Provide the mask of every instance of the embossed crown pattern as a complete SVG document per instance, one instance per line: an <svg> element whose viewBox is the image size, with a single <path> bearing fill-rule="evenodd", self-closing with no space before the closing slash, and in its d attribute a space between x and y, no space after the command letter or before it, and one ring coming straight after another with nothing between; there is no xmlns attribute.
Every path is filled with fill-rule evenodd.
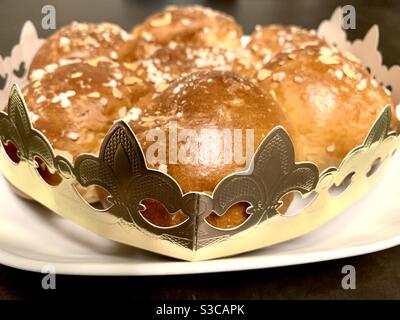
<svg viewBox="0 0 400 320"><path fill-rule="evenodd" d="M338 168L330 168L319 174L316 166L311 163L295 163L294 147L284 127L277 127L269 133L257 149L247 170L229 175L220 181L211 194L196 192L183 193L178 183L168 174L148 168L141 147L129 126L122 121L116 122L104 139L98 156L82 154L72 163L61 155L56 155L46 136L32 126L28 111L18 85L13 85L9 94L8 112L0 112L0 172L16 188L58 214L105 238L169 256L186 260L205 260L236 254L265 247L303 235L317 228L334 217L364 195L377 182L399 144L399 135L389 131L392 109L388 106L384 107L362 145L355 148L345 157ZM389 69L382 65L378 45L378 30L374 26L362 41L348 42L344 31L340 29L340 12L338 8L329 21L323 21L318 30L319 34L335 41L338 46L355 54L380 82L393 88L394 100L398 102L400 89L400 68L396 66ZM171 214L182 210L187 216L187 220L175 226L161 227L154 225L142 216L144 198L158 200ZM242 202L249 203L247 220L235 228L221 229L213 226L206 221L206 217L212 213L222 215L233 205ZM108 191L110 206L106 209L97 209L86 202L76 188L76 184L86 187L97 185ZM291 192L301 194L297 198L296 212L278 213L282 197ZM11 86L7 85L1 93L2 100ZM24 52L24 44L20 43L17 52ZM10 153L7 148L14 145L16 153ZM25 62L27 67L33 54L29 54ZM34 44L40 40L33 31ZM32 31L33 26L29 24L25 27ZM43 167L46 169L47 178L43 174Z"/></svg>
<svg viewBox="0 0 400 320"><path fill-rule="evenodd" d="M0 137L3 146L0 158L1 170L10 183L52 210L107 238L161 253L189 260L212 258L255 249L286 240L308 232L333 216L367 191L378 175L377 162L383 167L398 145L398 137L393 133L388 133L392 111L389 106L384 109L372 128L363 145L356 148L346 157L338 169L330 168L319 176L317 168L313 163L295 163L294 149L289 136L281 126L271 131L257 149L247 170L229 175L220 181L211 195L199 192L183 193L177 182L168 174L148 168L141 147L129 126L122 121L116 122L104 139L98 156L86 154L79 155L73 164L63 156L55 154L46 137L32 126L24 99L16 84L11 90L7 113L0 113ZM146 220L141 213L145 208L142 202L145 198L159 201L171 214L181 211L189 217L177 226L159 227ZM209 224L205 218L212 213L223 215L232 205L243 202L248 203L248 219L239 226L228 229L220 229ZM110 207L106 209L97 209L86 203L75 188L76 182L85 187L100 186L109 192ZM280 200L285 194L296 191L302 194L311 194L304 210L293 216L279 214ZM59 174L61 178L53 183L43 177L38 163L46 165L49 175ZM6 148L10 143L17 148L16 156L9 158ZM335 188L343 189L339 195L334 193ZM350 179L351 183L344 188L343 184ZM294 219L300 224L293 224Z"/></svg>

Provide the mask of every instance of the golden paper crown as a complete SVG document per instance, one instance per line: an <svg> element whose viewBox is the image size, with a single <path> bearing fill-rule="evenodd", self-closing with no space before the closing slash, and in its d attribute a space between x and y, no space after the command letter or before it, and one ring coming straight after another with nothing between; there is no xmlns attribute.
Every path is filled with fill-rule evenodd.
<svg viewBox="0 0 400 320"><path fill-rule="evenodd" d="M391 117L390 106L385 107L362 145L350 152L338 169L330 168L319 176L317 168L313 163L295 163L294 147L284 128L278 126L268 134L255 153L248 170L227 176L217 185L211 196L200 192L183 193L177 182L170 176L162 172L148 168L141 148L131 128L122 121L116 122L104 139L98 157L87 154L79 155L73 165L65 157L55 154L47 138L40 132L32 127L27 108L19 88L16 84L11 91L7 113L0 113L0 137L3 146L0 152L0 171L12 185L55 212L106 238L166 255L187 260L200 260L221 257L264 247L300 236L316 228L336 215L365 194L379 177L399 143L399 138L393 133L388 133ZM145 199L153 199L161 202L170 213L182 210L189 218L177 226L160 227L150 223L140 214L144 207L140 202ZM245 202L251 205L247 210L249 217L241 226L229 229L220 229L209 224L205 219L212 211L222 216L233 204ZM107 210L97 209L89 205L75 188L76 182L85 187L99 185L109 192L111 205ZM286 194L295 191L306 195L313 192L311 201L298 214L291 216L278 214L280 199ZM17 153L6 152L9 144L16 146ZM42 172L59 175L62 179L51 179ZM40 163L45 164L49 171L44 171Z"/></svg>
<svg viewBox="0 0 400 320"><path fill-rule="evenodd" d="M227 176L216 187L211 195L199 192L183 193L177 182L168 174L148 168L141 148L133 132L123 121L115 123L103 141L98 157L86 154L80 155L73 164L63 156L56 155L45 135L33 128L28 114L28 110L18 86L14 85L9 96L8 113L0 112L0 171L13 186L58 214L105 238L184 260L203 260L236 254L276 244L305 234L319 227L363 196L380 177L399 144L399 137L394 133L388 133L391 116L390 106L385 107L372 127L363 144L349 153L338 168L331 168L320 174L313 163L295 163L294 147L284 128L278 127L270 132L255 152L248 170ZM340 10L336 10L330 21L325 21L320 25L318 33L328 39L334 39L339 48L347 50L356 55L384 85L389 85L393 88L394 100L399 101L400 67L388 69L381 64L381 56L377 50L378 40L377 27L372 28L363 41L347 42L344 31L340 29ZM176 226L160 227L150 223L141 214L144 199L154 199L162 203L169 212L174 213L180 210L188 216L187 220ZM205 218L213 212L222 216L234 203L245 202L251 205L247 210L249 217L242 225L229 229L221 229L208 224ZM97 184L109 192L111 204L108 209L97 209L86 202L76 188L77 184L87 187ZM280 199L289 192L302 193L302 205L296 214L279 214ZM11 145L17 147L15 153L9 151ZM31 60L31 55L25 61L28 68ZM32 31L32 24L24 27ZM25 79L18 79L18 83L23 83ZM32 45L31 37L27 44ZM2 90L0 97L5 98Z"/></svg>

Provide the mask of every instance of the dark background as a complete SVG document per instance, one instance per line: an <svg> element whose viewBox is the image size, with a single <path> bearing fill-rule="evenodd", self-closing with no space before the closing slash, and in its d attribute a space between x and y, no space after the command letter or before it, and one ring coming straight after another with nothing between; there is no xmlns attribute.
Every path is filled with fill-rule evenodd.
<svg viewBox="0 0 400 320"><path fill-rule="evenodd" d="M0 265L0 299L38 298L45 297L77 297L88 298L92 297L182 299L306 299L314 298L387 299L400 299L400 246L382 252L356 257L333 261L298 266L252 271L198 275L154 277L101 277L57 276L57 289L45 291L41 286L42 275L13 269ZM27 19L32 20L43 38L50 33L41 29L41 8L47 4L55 5L57 13L57 28L74 20L94 22L106 21L116 23L129 30L148 15L168 4L188 4L197 3L227 12L235 17L246 33L251 33L255 24L266 24L275 23L294 24L310 28L316 28L321 20L328 18L338 5L350 4L355 6L357 14L357 29L349 31L350 39L363 37L372 24L379 24L381 32L380 47L386 65L400 64L400 1L369 1L299 0L295 1L269 0L240 0L192 1L76 0L43 1L39 0L0 0L0 54L4 56L9 54L12 46L16 44L23 24ZM345 290L341 288L342 267L348 264L353 265L357 272L357 290Z"/></svg>

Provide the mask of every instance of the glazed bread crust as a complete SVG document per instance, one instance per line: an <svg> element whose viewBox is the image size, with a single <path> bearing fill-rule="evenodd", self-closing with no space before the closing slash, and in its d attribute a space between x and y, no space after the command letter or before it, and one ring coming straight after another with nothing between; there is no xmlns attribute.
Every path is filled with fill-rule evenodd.
<svg viewBox="0 0 400 320"><path fill-rule="evenodd" d="M221 12L199 6L178 7L170 6L164 10L149 17L142 23L134 28L131 33L132 39L120 50L120 55L123 60L132 61L139 59L148 57L157 49L172 43L179 43L185 45L191 45L205 47L221 47L227 49L238 49L241 45L241 38L243 34L240 26L235 22L233 18Z"/></svg>
<svg viewBox="0 0 400 320"><path fill-rule="evenodd" d="M97 154L101 142L115 120L124 117L128 111L147 91L146 85L139 79L134 76L133 72L117 62L103 57L71 64L56 68L53 72L48 72L32 81L22 90L30 112L31 118L34 126L45 134L52 144L54 148L67 154L69 159L73 159L81 153L90 153Z"/></svg>
<svg viewBox="0 0 400 320"><path fill-rule="evenodd" d="M250 56L246 50L232 50L215 47L214 48L206 47L182 45L181 43L167 46L158 48L154 53L147 58L140 59L131 63L124 63L124 65L134 71L136 76L140 78L153 88L153 92L160 92L167 88L170 83L177 78L186 76L192 73L202 71L232 71L244 76L249 76L254 74L255 70L252 66Z"/></svg>
<svg viewBox="0 0 400 320"><path fill-rule="evenodd" d="M75 62L80 62L102 56L118 61L118 53L120 49L130 37L128 33L117 25L109 23L99 23L99 24L80 22L74 22L63 27L48 38L35 55L30 67L29 76L31 78L33 74L40 75L44 72L54 70L57 66Z"/></svg>
<svg viewBox="0 0 400 320"><path fill-rule="evenodd" d="M299 49L292 52L279 54L263 67L256 76L259 85L266 91L270 92L285 113L290 119L293 126L298 130L304 150L305 160L312 161L319 165L320 171L331 166L337 167L345 156L355 147L361 144L378 115L386 105L390 104L394 113L393 102L389 94L365 69L352 54L338 52L337 48L324 46L311 46L304 49ZM391 127L395 126L395 116Z"/></svg>
<svg viewBox="0 0 400 320"><path fill-rule="evenodd" d="M289 53L297 49L303 49L309 46L322 45L327 45L326 41L320 38L313 29L312 31L297 27L298 26L289 26L279 25L262 26L257 26L251 36L249 42L246 47L255 59L255 62L258 66L261 63L267 63L276 55L280 53Z"/></svg>
<svg viewBox="0 0 400 320"><path fill-rule="evenodd" d="M250 159L244 159L242 164L233 157L234 149L229 154L234 158L230 162L226 160L224 150L224 131L232 135L235 130L241 130L242 139L241 143L233 144L233 148L241 148L241 155L245 155L245 148L250 148L254 151L272 129L279 125L284 126L294 141L298 138L296 132L279 106L270 95L247 79L231 72L211 71L205 71L191 74L173 81L167 89L155 96L149 109L154 115L131 125L134 131L138 124L146 127L146 120L152 128L159 128L168 135L171 122L175 123L178 131L191 130L198 134L193 139L184 137L176 143L178 152L190 144L198 147L197 152L187 154L186 162L179 161L175 163L168 158L165 170L179 183L184 192L194 191L205 192L211 194L218 182L231 173L244 170L249 164ZM239 204L230 208L226 214L220 217L214 214L209 217L209 222L221 228L230 228L243 223L247 216L245 212L246 204ZM180 215L172 216L164 213L165 225L179 223L184 218ZM144 134L139 133L138 137L146 153L152 142L144 139ZM245 139L246 130L250 130L254 138L251 146ZM296 155L302 159L301 144L295 143ZM146 216L151 220L152 213L149 209ZM209 129L206 135L201 135L201 130ZM166 148L168 151L171 143L168 139ZM160 212L153 212L160 217ZM164 116L156 117L157 113Z"/></svg>

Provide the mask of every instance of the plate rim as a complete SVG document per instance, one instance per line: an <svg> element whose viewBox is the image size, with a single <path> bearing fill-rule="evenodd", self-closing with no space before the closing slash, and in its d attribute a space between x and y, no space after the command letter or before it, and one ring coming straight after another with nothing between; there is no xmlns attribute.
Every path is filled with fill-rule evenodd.
<svg viewBox="0 0 400 320"><path fill-rule="evenodd" d="M343 248L300 253L294 256L289 254L276 256L235 256L219 259L195 262L175 260L169 260L158 262L154 262L143 264L120 262L107 263L85 262L58 262L46 261L38 259L31 259L24 256L8 252L5 248L0 248L0 263L6 266L26 271L41 273L44 266L50 266L54 267L56 274L69 275L116 276L159 276L199 274L210 273L230 272L250 270L255 270L307 264L341 259L385 250L396 246L400 244L400 234L396 236L368 244L356 245ZM154 267L158 265L162 266L167 264L169 268ZM191 265L188 269L187 265Z"/></svg>
<svg viewBox="0 0 400 320"><path fill-rule="evenodd" d="M346 258L380 251L400 245L400 233L396 234L384 235L375 241L351 244L336 248L326 248L309 250L305 247L295 254L291 253L273 254L267 252L259 254L262 250L268 250L273 246L246 253L218 259L202 261L183 261L154 254L155 257L163 257L163 259L148 261L137 261L115 260L108 263L96 260L86 261L77 260L73 261L62 261L62 257L56 257L55 261L46 260L52 256L44 257L31 257L23 252L16 250L12 250L12 245L0 247L0 264L10 267L31 272L46 273L41 271L44 266L51 266L55 268L56 274L71 275L112 276L158 276L198 274L228 272L263 269L306 264ZM397 170L400 162L400 153L391 162L384 175L373 189L382 187L384 183L388 183L387 179L393 179L393 175L389 174L391 170ZM301 238L310 236L312 232L288 241L295 241ZM367 196L358 201L367 200ZM397 174L394 179L398 178Z"/></svg>

